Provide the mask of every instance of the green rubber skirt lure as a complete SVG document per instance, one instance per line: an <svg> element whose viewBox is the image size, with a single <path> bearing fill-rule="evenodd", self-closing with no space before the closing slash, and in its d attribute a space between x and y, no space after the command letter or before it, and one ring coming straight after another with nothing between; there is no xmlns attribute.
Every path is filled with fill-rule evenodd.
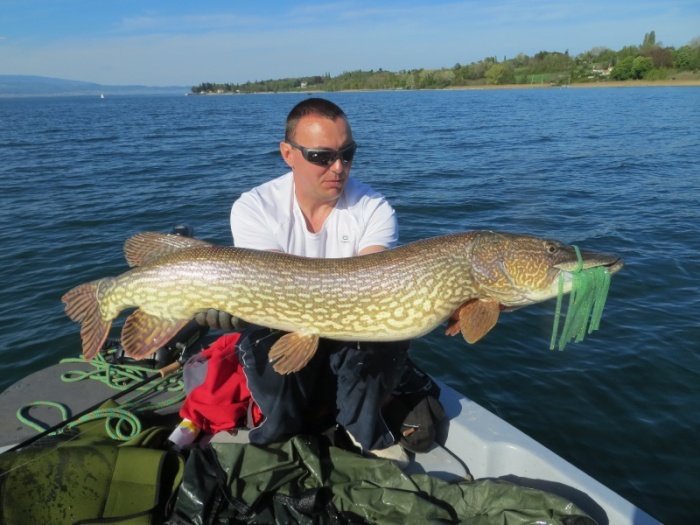
<svg viewBox="0 0 700 525"><path fill-rule="evenodd" d="M587 333L589 334L598 329L610 286L610 272L604 267L596 267L583 270L583 262L578 247L573 246L579 259L579 267L572 272L572 285L569 303L563 328L558 336L563 298L564 278L563 272L559 278L559 290L550 347L552 351L557 345L557 335L558 337L558 349L563 350L569 341L581 342Z"/></svg>

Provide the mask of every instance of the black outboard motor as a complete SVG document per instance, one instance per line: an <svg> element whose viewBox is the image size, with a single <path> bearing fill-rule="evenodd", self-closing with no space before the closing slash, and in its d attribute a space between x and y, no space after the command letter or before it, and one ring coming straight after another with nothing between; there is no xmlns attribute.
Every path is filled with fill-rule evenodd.
<svg viewBox="0 0 700 525"><path fill-rule="evenodd" d="M185 237L194 237L194 232L193 227L189 225L183 224L184 225L179 225L172 228L169 234L182 236Z"/></svg>

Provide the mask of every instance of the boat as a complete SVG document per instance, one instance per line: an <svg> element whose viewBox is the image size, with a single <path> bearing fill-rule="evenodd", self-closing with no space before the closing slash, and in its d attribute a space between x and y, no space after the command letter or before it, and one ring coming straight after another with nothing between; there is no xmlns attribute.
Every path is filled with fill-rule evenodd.
<svg viewBox="0 0 700 525"><path fill-rule="evenodd" d="M505 479L562 496L578 506L593 518L600 525L607 523L611 525L652 525L660 522L607 487L513 426L478 404L442 383L441 401L445 408L449 429L443 446L467 465L475 479L486 478Z"/></svg>
<svg viewBox="0 0 700 525"><path fill-rule="evenodd" d="M613 491L480 405L438 380L441 391L440 397L446 416L437 431L435 444L425 453L412 455L406 473L428 473L449 482L471 475L475 479L500 479L561 496L584 511L600 525L654 525L660 522ZM68 406L71 414L80 415L93 409L103 400L121 397L126 401L130 396L115 391L102 381L84 381L64 382L65 376L89 376L94 373L94 365L77 356L34 373L12 385L0 394L0 420L7 422L13 419L17 410L30 402L48 399ZM0 432L0 454L30 443L38 436L46 434L26 426L4 423ZM53 429L62 426L61 418L54 408L40 406L32 409L32 418L42 420ZM152 411L159 422L177 426L180 403ZM144 379L138 378L137 384L149 382L158 374L141 366ZM219 433L212 441L240 440L240 436L231 438L229 433ZM151 395L154 403L168 395L154 391ZM111 369L130 368L131 365L110 364ZM197 342L200 350L211 334Z"/></svg>
<svg viewBox="0 0 700 525"><path fill-rule="evenodd" d="M148 407L143 416L152 424L165 425L176 428L181 420L179 413L185 392L175 393L156 389L140 394L138 388L180 376L182 364L200 352L221 335L193 321L164 347L144 361L132 362L124 355L118 340L108 340L103 351L90 363L79 357L64 360L19 380L0 394L0 440L0 456L15 450L23 450L40 438L87 414L91 414L107 400L116 402L118 406L129 406L137 396ZM496 415L437 379L440 390L440 399L446 415L437 429L435 442L427 452L410 454L410 463L402 469L405 474L428 474L449 483L470 478L477 480L502 480L559 496L576 505L600 525L654 525L660 522L621 496ZM51 401L53 406L42 404L31 409L31 416L25 415L27 419L43 421L45 430L7 422L15 420L16 414L34 401ZM210 438L212 442L245 442L245 430L237 433L221 432ZM191 237L193 231L187 226L178 226L170 232ZM55 408L56 402L69 410L61 416Z"/></svg>

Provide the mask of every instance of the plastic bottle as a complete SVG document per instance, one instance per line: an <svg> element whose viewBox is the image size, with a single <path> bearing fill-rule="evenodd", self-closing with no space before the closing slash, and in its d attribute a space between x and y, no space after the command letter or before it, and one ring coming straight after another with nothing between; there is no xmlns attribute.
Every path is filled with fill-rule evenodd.
<svg viewBox="0 0 700 525"><path fill-rule="evenodd" d="M168 439L173 443L173 448L177 450L193 443L199 435L201 431L193 422L187 419L183 419L170 435Z"/></svg>

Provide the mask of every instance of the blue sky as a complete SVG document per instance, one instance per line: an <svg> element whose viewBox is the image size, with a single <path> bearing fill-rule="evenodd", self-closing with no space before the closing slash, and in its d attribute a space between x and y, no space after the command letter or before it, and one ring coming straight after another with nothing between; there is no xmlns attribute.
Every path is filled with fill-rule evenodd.
<svg viewBox="0 0 700 525"><path fill-rule="evenodd" d="M240 82L326 74L337 75L345 71L379 69L394 71L405 69L451 67L457 63L468 64L489 56L512 57L520 53L532 55L541 50L570 52L573 56L601 45L617 50L626 45L640 45L646 32L655 31L657 41L677 48L700 36L700 0L399 0L330 0L325 2L186 0L0 0L0 74L38 75L111 84L173 85L190 86L205 82Z"/></svg>

